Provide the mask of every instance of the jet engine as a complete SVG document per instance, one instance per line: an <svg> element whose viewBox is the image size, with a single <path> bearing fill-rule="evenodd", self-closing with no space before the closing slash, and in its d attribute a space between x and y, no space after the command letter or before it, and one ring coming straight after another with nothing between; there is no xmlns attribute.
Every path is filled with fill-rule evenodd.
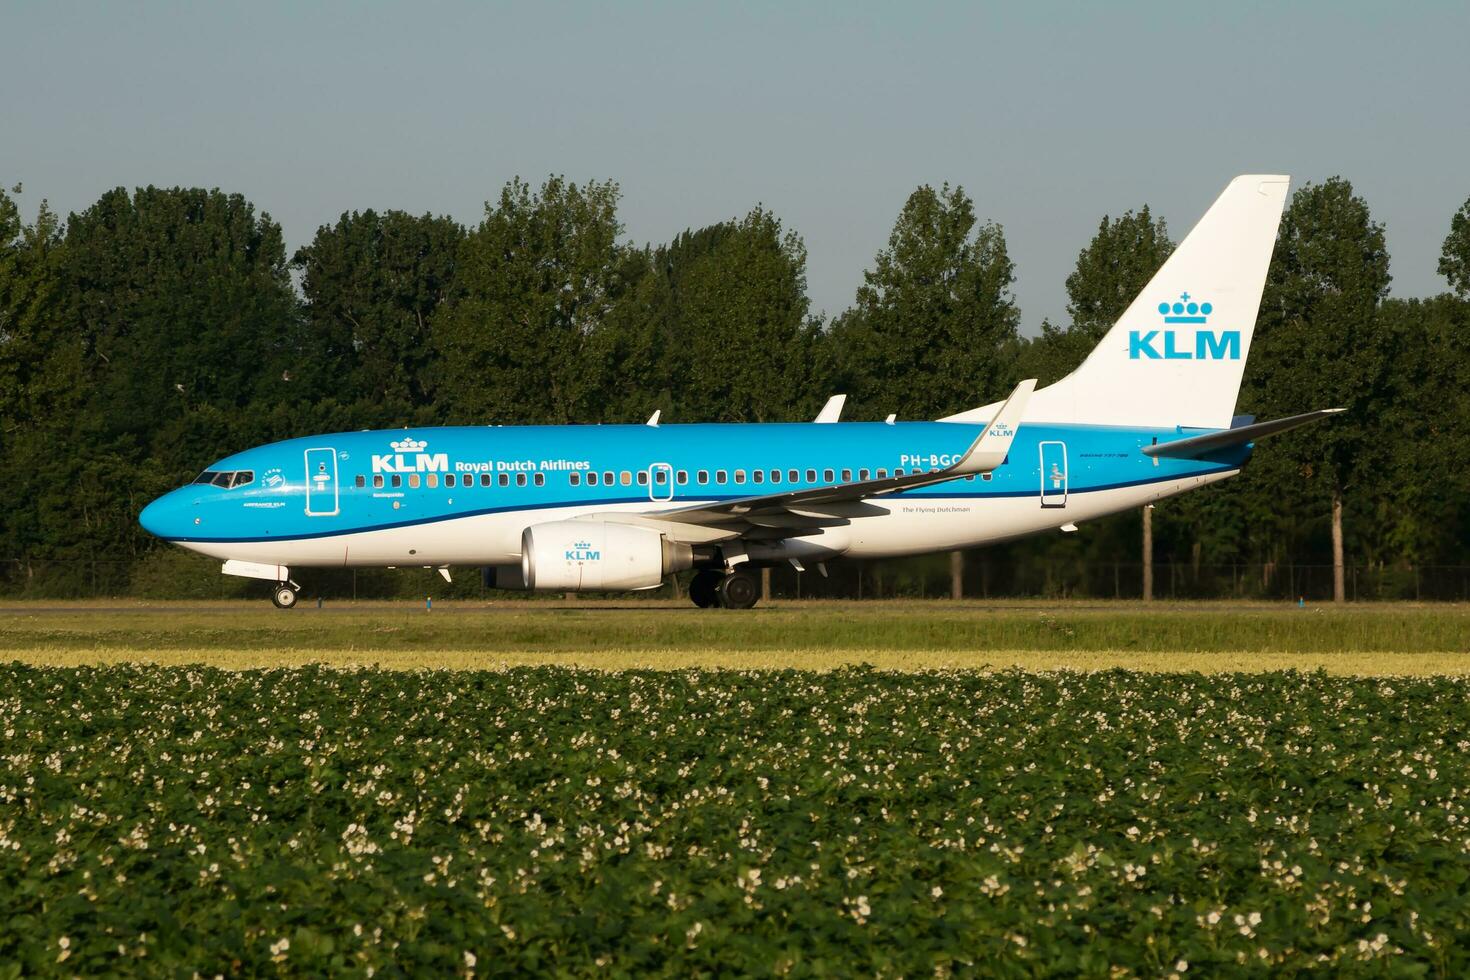
<svg viewBox="0 0 1470 980"><path fill-rule="evenodd" d="M522 577L527 589L553 591L639 590L659 587L666 575L692 567L694 559L691 546L669 541L664 535L650 528L599 521L563 521L538 524L527 528L522 535Z"/></svg>

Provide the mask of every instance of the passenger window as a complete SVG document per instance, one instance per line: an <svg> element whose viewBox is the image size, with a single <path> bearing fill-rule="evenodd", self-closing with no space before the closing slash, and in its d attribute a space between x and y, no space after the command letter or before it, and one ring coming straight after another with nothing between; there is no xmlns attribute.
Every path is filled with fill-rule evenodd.
<svg viewBox="0 0 1470 980"><path fill-rule="evenodd" d="M814 469L808 469L806 472L806 482L811 483L817 483L817 471Z"/></svg>
<svg viewBox="0 0 1470 980"><path fill-rule="evenodd" d="M480 485L483 487L490 487L492 484L492 474L484 473L480 475Z"/></svg>
<svg viewBox="0 0 1470 980"><path fill-rule="evenodd" d="M734 482L737 484L744 484L746 475L744 470L738 469L734 473Z"/></svg>
<svg viewBox="0 0 1470 980"><path fill-rule="evenodd" d="M715 480L717 484L725 484L727 481L727 472L723 470L717 470L715 473Z"/></svg>
<svg viewBox="0 0 1470 980"><path fill-rule="evenodd" d="M571 472L569 475L569 481L571 486L580 486L580 474L577 472Z"/></svg>
<svg viewBox="0 0 1470 980"><path fill-rule="evenodd" d="M989 472L982 473L982 480L986 482L991 481L993 477L993 473Z"/></svg>
<svg viewBox="0 0 1470 980"><path fill-rule="evenodd" d="M656 484L661 486L667 484L668 480L668 474L666 470L662 469L659 469L654 472L654 481Z"/></svg>
<svg viewBox="0 0 1470 980"><path fill-rule="evenodd" d="M702 485L709 483L709 472L705 470L699 470L697 473L697 482Z"/></svg>
<svg viewBox="0 0 1470 980"><path fill-rule="evenodd" d="M823 472L823 481L829 484L833 483L835 475L833 469L825 469Z"/></svg>
<svg viewBox="0 0 1470 980"><path fill-rule="evenodd" d="M646 486L648 483L648 476L647 471L641 470L637 472L637 483L641 486Z"/></svg>
<svg viewBox="0 0 1470 980"><path fill-rule="evenodd" d="M431 474L426 475L426 486L429 488L437 488L439 481L437 474Z"/></svg>
<svg viewBox="0 0 1470 980"><path fill-rule="evenodd" d="M402 477L398 474L393 474L391 477L391 486L394 488L400 488L402 485Z"/></svg>
<svg viewBox="0 0 1470 980"><path fill-rule="evenodd" d="M355 478L355 487L360 488L364 488L366 484L365 475L359 474Z"/></svg>
<svg viewBox="0 0 1470 980"><path fill-rule="evenodd" d="M887 479L887 472L886 468L878 468L876 475L877 479Z"/></svg>
<svg viewBox="0 0 1470 980"><path fill-rule="evenodd" d="M621 471L619 481L622 486L630 486L632 483L631 471Z"/></svg>
<svg viewBox="0 0 1470 980"><path fill-rule="evenodd" d="M870 471L864 468L859 470L859 481L867 481L870 477Z"/></svg>
<svg viewBox="0 0 1470 980"><path fill-rule="evenodd" d="M603 476L603 484L610 486L615 483L615 474L611 471L604 471Z"/></svg>
<svg viewBox="0 0 1470 980"><path fill-rule="evenodd" d="M451 488L456 486L456 477L452 474L446 474L444 481L445 488Z"/></svg>
<svg viewBox="0 0 1470 980"><path fill-rule="evenodd" d="M777 469L770 470L769 478L771 483L781 483L781 471Z"/></svg>
<svg viewBox="0 0 1470 980"><path fill-rule="evenodd" d="M688 484L688 475L687 471L679 470L676 475L676 481L679 486Z"/></svg>
<svg viewBox="0 0 1470 980"><path fill-rule="evenodd" d="M794 484L800 482L800 475L798 470L793 469L788 471L787 475L788 481Z"/></svg>
<svg viewBox="0 0 1470 980"><path fill-rule="evenodd" d="M534 474L534 484L539 487L544 486L545 480L544 473L538 472Z"/></svg>
<svg viewBox="0 0 1470 980"><path fill-rule="evenodd" d="M384 485L384 477L380 474L375 474L373 477L373 487L376 489L381 489Z"/></svg>
<svg viewBox="0 0 1470 980"><path fill-rule="evenodd" d="M527 485L526 473L516 473L516 485L519 487L523 487Z"/></svg>
<svg viewBox="0 0 1470 980"><path fill-rule="evenodd" d="M758 469L756 469L751 472L752 481L757 484L763 483L764 479L764 472Z"/></svg>
<svg viewBox="0 0 1470 980"><path fill-rule="evenodd" d="M510 478L508 473L500 473L498 476L498 482L500 487L508 487L510 484Z"/></svg>
<svg viewBox="0 0 1470 980"><path fill-rule="evenodd" d="M902 468L895 468L894 473L895 477L901 477L905 475L905 470Z"/></svg>
<svg viewBox="0 0 1470 980"><path fill-rule="evenodd" d="M421 481L420 474L415 473L409 476L409 488L419 488Z"/></svg>
<svg viewBox="0 0 1470 980"><path fill-rule="evenodd" d="M841 471L842 475L842 482L847 483L852 482L852 471L849 469L844 469Z"/></svg>
<svg viewBox="0 0 1470 980"><path fill-rule="evenodd" d="M596 471L590 471L587 475L587 484L590 486L594 486L598 484L598 475Z"/></svg>

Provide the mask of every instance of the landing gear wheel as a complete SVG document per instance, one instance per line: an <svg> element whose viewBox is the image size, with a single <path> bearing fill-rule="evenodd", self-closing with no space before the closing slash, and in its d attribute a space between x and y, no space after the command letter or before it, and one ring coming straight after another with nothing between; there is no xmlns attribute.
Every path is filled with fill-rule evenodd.
<svg viewBox="0 0 1470 980"><path fill-rule="evenodd" d="M695 574L689 585L689 596L692 602L699 608L712 608L720 603L718 591L721 577L720 573L710 570L701 570Z"/></svg>
<svg viewBox="0 0 1470 980"><path fill-rule="evenodd" d="M720 603L725 609L749 609L757 603L760 595L759 586L755 576L746 571L736 570L726 575L720 583L718 591Z"/></svg>
<svg viewBox="0 0 1470 980"><path fill-rule="evenodd" d="M280 583L274 589L272 595L273 604L278 608L285 609L290 609L297 603L298 595L297 590L288 583Z"/></svg>

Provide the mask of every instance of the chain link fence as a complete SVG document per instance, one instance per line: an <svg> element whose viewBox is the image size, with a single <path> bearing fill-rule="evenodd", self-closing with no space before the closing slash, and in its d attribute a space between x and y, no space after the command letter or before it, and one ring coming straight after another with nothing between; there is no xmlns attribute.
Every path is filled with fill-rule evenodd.
<svg viewBox="0 0 1470 980"><path fill-rule="evenodd" d="M220 575L218 562L182 552L160 551L136 561L97 559L0 559L0 597L14 599L77 598L221 599L266 597L270 584ZM1140 599L1143 595L1144 570L1141 563L1018 557L979 551L964 553L960 593L967 598ZM1332 599L1333 568L1327 563L1203 563L1166 561L1153 564L1154 599L1256 599L1325 601ZM799 572L788 564L769 569L768 586L772 598L939 598L952 596L951 558L945 554L898 560L837 562ZM416 598L492 598L509 594L486 588L477 568L453 568L454 582L447 583L432 569L301 569L293 573L306 598L363 599ZM1350 565L1344 569L1348 600L1470 601L1470 565ZM686 571L658 590L635 594L641 597L682 597L692 574Z"/></svg>

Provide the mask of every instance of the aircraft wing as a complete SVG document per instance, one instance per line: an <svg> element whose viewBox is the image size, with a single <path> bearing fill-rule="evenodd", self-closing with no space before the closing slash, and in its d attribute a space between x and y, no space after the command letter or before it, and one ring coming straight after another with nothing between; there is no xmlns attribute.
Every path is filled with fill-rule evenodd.
<svg viewBox="0 0 1470 980"><path fill-rule="evenodd" d="M1035 378L1020 383L990 422L957 462L943 469L753 496L651 512L644 515L661 521L690 525L729 526L733 523L768 525L772 523L784 524L787 517L813 516L809 512L830 504L857 502L868 498L931 485L966 476L992 471L1005 460L1028 400L1036 385Z"/></svg>

